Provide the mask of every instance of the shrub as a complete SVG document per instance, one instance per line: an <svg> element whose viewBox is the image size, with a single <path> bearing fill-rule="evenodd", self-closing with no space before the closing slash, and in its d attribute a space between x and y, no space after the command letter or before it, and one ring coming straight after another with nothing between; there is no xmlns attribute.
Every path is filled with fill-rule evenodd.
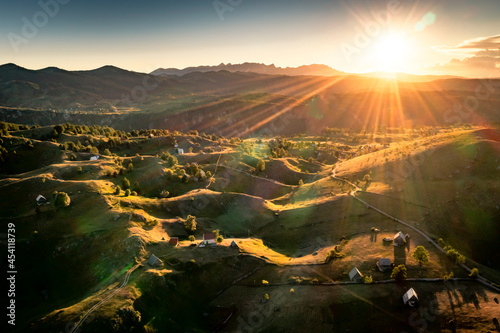
<svg viewBox="0 0 500 333"><path fill-rule="evenodd" d="M300 186L304 185L304 183L302 179L300 179L298 183L298 186Z"/></svg>
<svg viewBox="0 0 500 333"><path fill-rule="evenodd" d="M474 268L471 270L471 274L470 272L469 277L474 278L472 279L476 279L478 277L479 273L478 268Z"/></svg>
<svg viewBox="0 0 500 333"><path fill-rule="evenodd" d="M264 285L268 285L270 283L266 280L262 280L262 284Z"/></svg>
<svg viewBox="0 0 500 333"><path fill-rule="evenodd" d="M195 216L189 215L188 215L184 223L184 225L187 231L190 232L194 232L196 229L197 224L195 218Z"/></svg>
<svg viewBox="0 0 500 333"><path fill-rule="evenodd" d="M130 185L130 181L125 177L122 182L122 185L124 189L129 189Z"/></svg>
<svg viewBox="0 0 500 333"><path fill-rule="evenodd" d="M71 201L69 196L67 193L63 192L58 192L55 201L55 207L59 209L62 208L67 207L69 206Z"/></svg>
<svg viewBox="0 0 500 333"><path fill-rule="evenodd" d="M131 193L130 189L127 189L125 192L125 196L129 196Z"/></svg>
<svg viewBox="0 0 500 333"><path fill-rule="evenodd" d="M121 193L121 189L119 185L117 185L115 190L115 194L118 195Z"/></svg>
<svg viewBox="0 0 500 333"><path fill-rule="evenodd" d="M391 274L390 278L395 280L399 282L407 278L407 270L405 265L402 264L395 267L394 268Z"/></svg>
<svg viewBox="0 0 500 333"><path fill-rule="evenodd" d="M364 279L364 283L366 284L370 284L374 281L373 280L372 276L365 276Z"/></svg>

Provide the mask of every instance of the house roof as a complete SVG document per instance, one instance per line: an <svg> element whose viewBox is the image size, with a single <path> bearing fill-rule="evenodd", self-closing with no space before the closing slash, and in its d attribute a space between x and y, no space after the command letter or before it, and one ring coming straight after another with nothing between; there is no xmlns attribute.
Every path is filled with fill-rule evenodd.
<svg viewBox="0 0 500 333"><path fill-rule="evenodd" d="M172 237L170 238L168 243L171 245L178 245L179 243L179 238L177 237Z"/></svg>
<svg viewBox="0 0 500 333"><path fill-rule="evenodd" d="M97 156L93 156L89 159L92 160L98 160L99 158L99 156L95 155Z"/></svg>
<svg viewBox="0 0 500 333"><path fill-rule="evenodd" d="M153 254L152 254L148 261L148 264L153 266L154 265L159 261L158 257L157 257Z"/></svg>
<svg viewBox="0 0 500 333"><path fill-rule="evenodd" d="M213 233L204 233L203 236L203 240L211 240L215 239L215 234Z"/></svg>
<svg viewBox="0 0 500 333"><path fill-rule="evenodd" d="M394 240L398 239L396 238L401 238L403 241L405 238L404 234L400 231L394 235Z"/></svg>
<svg viewBox="0 0 500 333"><path fill-rule="evenodd" d="M403 299L404 303L406 303L410 300L418 300L418 296L414 289L412 288L411 288L403 295Z"/></svg>
<svg viewBox="0 0 500 333"><path fill-rule="evenodd" d="M233 247L238 248L238 246L234 240L232 241L230 246Z"/></svg>
<svg viewBox="0 0 500 333"><path fill-rule="evenodd" d="M379 265L384 266L390 266L391 264L391 260L388 258L380 258L379 261Z"/></svg>
<svg viewBox="0 0 500 333"><path fill-rule="evenodd" d="M46 201L46 198L40 194L39 194L36 199L36 201Z"/></svg>
<svg viewBox="0 0 500 333"><path fill-rule="evenodd" d="M349 277L351 280L357 276L361 277L361 274L359 270L355 267L350 271L349 276Z"/></svg>

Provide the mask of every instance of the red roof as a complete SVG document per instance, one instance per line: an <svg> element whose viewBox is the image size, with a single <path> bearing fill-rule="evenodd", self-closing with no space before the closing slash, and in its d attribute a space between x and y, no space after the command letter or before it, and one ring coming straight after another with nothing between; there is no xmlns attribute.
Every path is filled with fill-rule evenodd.
<svg viewBox="0 0 500 333"><path fill-rule="evenodd" d="M169 244L172 245L178 245L179 241L178 237L171 237L169 241Z"/></svg>
<svg viewBox="0 0 500 333"><path fill-rule="evenodd" d="M215 239L215 234L213 233L204 233L203 236L203 240L206 240Z"/></svg>

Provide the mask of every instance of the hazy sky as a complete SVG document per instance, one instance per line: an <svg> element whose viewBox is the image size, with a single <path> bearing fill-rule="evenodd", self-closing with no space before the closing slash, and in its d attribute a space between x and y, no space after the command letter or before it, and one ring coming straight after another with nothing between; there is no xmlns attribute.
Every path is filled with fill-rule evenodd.
<svg viewBox="0 0 500 333"><path fill-rule="evenodd" d="M459 0L419 1L395 0L337 1L315 0L181 0L174 1L84 0L42 0L38 1L0 0L0 63L12 62L25 67L36 69L53 66L69 69L91 69L109 64L136 71L149 72L159 67L182 67L226 63L259 62L285 67L316 63L322 63L339 70L350 72L366 72L382 70L401 71L420 74L431 73L475 76L500 75L500 0Z"/></svg>

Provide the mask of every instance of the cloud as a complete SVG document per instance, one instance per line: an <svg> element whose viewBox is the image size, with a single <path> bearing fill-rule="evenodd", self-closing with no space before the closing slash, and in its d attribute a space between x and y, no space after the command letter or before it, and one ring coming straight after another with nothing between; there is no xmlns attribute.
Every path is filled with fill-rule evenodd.
<svg viewBox="0 0 500 333"><path fill-rule="evenodd" d="M442 74L462 75L464 76L481 77L485 77L489 76L500 77L500 34L495 36L481 37L470 40L466 40L455 46L437 46L432 48L438 51L464 57L463 59L454 58L450 62L442 64L436 64L426 68L430 70Z"/></svg>

